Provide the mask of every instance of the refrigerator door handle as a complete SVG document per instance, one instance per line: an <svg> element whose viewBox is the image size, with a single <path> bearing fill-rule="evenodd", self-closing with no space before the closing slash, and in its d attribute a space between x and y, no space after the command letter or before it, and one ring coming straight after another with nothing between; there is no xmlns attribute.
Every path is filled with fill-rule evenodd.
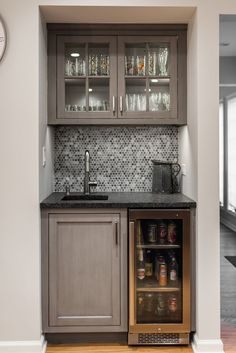
<svg viewBox="0 0 236 353"><path fill-rule="evenodd" d="M134 326L135 324L135 312L134 303L135 305L134 298L135 294L134 289L135 271L134 266L134 254L135 256L134 249L134 222L130 220L129 225L129 273L129 294L130 298L129 303L129 326Z"/></svg>
<svg viewBox="0 0 236 353"><path fill-rule="evenodd" d="M115 225L115 240L117 246L119 243L119 236L118 227L118 223L116 220Z"/></svg>

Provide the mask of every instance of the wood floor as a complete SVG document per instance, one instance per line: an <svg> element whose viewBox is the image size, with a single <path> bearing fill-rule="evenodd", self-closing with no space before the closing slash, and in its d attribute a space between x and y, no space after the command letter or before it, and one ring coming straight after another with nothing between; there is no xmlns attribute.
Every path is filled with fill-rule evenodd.
<svg viewBox="0 0 236 353"><path fill-rule="evenodd" d="M236 353L236 269L224 256L236 256L236 234L227 228L221 225L221 334L224 345L224 349L226 353Z"/></svg>
<svg viewBox="0 0 236 353"><path fill-rule="evenodd" d="M221 331L224 348L225 353L236 353L236 268L226 260L224 256L232 256L236 255L236 234L231 231L227 228L222 226L221 229L221 310L222 324ZM82 344L78 344L60 345L48 345L47 353L135 353L152 353L156 352L167 353L192 353L192 349L189 347L129 347L125 345L113 344L102 345L100 344L90 344L86 345Z"/></svg>
<svg viewBox="0 0 236 353"><path fill-rule="evenodd" d="M48 346L47 353L135 353L152 353L156 352L167 353L193 353L192 349L188 347L150 347L129 347L125 345L119 345L115 344L103 345L92 344L88 345L76 345L70 344L72 345L60 345Z"/></svg>

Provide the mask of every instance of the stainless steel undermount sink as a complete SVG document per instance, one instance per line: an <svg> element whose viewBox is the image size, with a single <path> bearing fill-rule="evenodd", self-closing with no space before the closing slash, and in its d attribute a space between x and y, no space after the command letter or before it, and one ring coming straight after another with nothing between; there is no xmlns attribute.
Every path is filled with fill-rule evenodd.
<svg viewBox="0 0 236 353"><path fill-rule="evenodd" d="M98 194L87 194L89 195L83 194L70 194L72 195L67 195L62 198L61 201L74 201L89 200L93 201L100 200L108 200L108 195Z"/></svg>

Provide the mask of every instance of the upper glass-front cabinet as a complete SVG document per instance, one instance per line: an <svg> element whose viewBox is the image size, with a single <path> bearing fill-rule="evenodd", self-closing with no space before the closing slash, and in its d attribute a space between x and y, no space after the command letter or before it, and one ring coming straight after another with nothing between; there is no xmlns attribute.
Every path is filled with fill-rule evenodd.
<svg viewBox="0 0 236 353"><path fill-rule="evenodd" d="M117 73L116 54L116 38L110 37L72 36L63 37L58 38L58 65L57 80L58 114L59 118L79 119L100 118L111 118L115 116L116 78Z"/></svg>
<svg viewBox="0 0 236 353"><path fill-rule="evenodd" d="M143 31L139 29L136 35L130 35L135 32L125 28L117 30L111 29L106 31L105 26L96 34L96 30L87 29L82 31L84 35L79 35L79 31L63 31L59 33L55 31L49 32L48 107L48 124L115 125L186 124L186 29L173 29L166 35L163 29L159 35L157 30L144 30L145 36L139 35Z"/></svg>
<svg viewBox="0 0 236 353"><path fill-rule="evenodd" d="M173 119L177 118L177 41L176 37L153 37L119 37L119 73L119 117L130 118L160 118Z"/></svg>

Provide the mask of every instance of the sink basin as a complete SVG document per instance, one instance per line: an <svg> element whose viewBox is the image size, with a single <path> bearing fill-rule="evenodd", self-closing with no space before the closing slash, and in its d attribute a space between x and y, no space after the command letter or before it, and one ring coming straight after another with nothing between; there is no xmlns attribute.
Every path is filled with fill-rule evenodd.
<svg viewBox="0 0 236 353"><path fill-rule="evenodd" d="M108 200L108 195L97 194L93 194L85 195L86 194L75 195L71 194L73 195L67 195L62 198L61 201L74 201L89 200L93 201L94 200Z"/></svg>

